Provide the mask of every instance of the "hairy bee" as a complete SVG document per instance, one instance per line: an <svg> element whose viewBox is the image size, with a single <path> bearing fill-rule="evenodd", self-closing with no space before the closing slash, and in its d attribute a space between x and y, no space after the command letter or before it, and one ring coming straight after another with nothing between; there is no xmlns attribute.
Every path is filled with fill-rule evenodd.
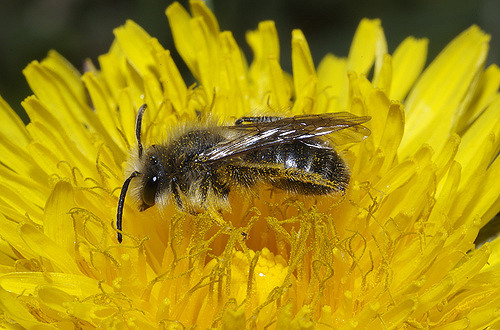
<svg viewBox="0 0 500 330"><path fill-rule="evenodd" d="M286 118L268 116L239 118L232 126L206 126L185 130L172 137L167 143L152 145L143 151L141 140L141 129L142 117L147 105L143 105L138 112L136 124L136 136L138 144L138 157L133 166L134 170L124 183L120 194L117 213L118 242L122 241L121 231L124 202L131 179L137 180L136 197L142 211L156 204L165 204L173 200L180 210L195 214L210 209L219 210L228 208L228 194L232 188L251 188L260 183L265 183L289 192L311 195L321 195L333 193L344 193L349 183L350 177L348 166L335 150L335 136L339 135L352 141L363 139L370 134L369 130L361 125L371 119L367 116L359 117L346 112L294 116Z"/></svg>

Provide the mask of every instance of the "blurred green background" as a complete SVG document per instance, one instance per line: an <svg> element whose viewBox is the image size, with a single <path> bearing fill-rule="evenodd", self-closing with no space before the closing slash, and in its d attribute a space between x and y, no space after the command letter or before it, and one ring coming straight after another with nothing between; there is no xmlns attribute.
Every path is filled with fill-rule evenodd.
<svg viewBox="0 0 500 330"><path fill-rule="evenodd" d="M245 31L256 28L259 21L270 19L275 21L279 33L281 46L281 63L285 70L291 71L290 50L290 36L293 28L302 29L308 41L316 66L326 53L331 52L339 56L346 56L357 25L362 17L381 18L390 52L407 36L426 37L430 39L428 62L434 58L443 47L457 35L474 23L492 35L488 63L499 63L500 53L500 0L383 0L377 1L305 0L212 0L207 3L215 13L223 30L231 30L237 41L246 53L247 59L251 59L250 50L245 41ZM167 20L164 14L165 9L172 1L156 0L0 0L0 95L19 113L23 113L20 102L31 93L22 73L23 69L31 60L42 60L50 49L55 49L81 70L84 59L89 58L97 65L97 57L108 50L113 39L113 29L130 19L138 23L151 35L158 38L163 47L174 50ZM500 223L497 219L481 232L478 242L499 231ZM178 56L174 53L174 58L187 80L192 79ZM187 8L188 1L179 1Z"/></svg>
<svg viewBox="0 0 500 330"><path fill-rule="evenodd" d="M281 62L285 70L290 71L290 35L293 28L302 29L309 43L316 65L327 52L346 57L355 29L362 17L381 18L388 42L390 53L407 35L430 38L429 55L430 60L454 37L472 24L477 24L493 36L488 63L497 63L500 55L500 0L431 0L411 1L407 0L357 1L323 0L213 0L208 3L218 17L222 30L232 30L237 41L246 53L247 58L251 59L250 50L245 41L245 31L256 28L259 21L271 19L276 22L281 44ZM86 58L91 58L96 64L98 55L107 52L113 39L113 29L129 19L134 20L153 36L157 37L163 46L173 50L173 44L164 10L173 1L159 0L113 0L109 1L87 0L0 0L0 93L16 111L22 112L20 102L31 93L21 71L31 60L42 60L50 49L56 49L79 69ZM177 64L184 70L181 59L177 57ZM180 1L186 8L189 1Z"/></svg>

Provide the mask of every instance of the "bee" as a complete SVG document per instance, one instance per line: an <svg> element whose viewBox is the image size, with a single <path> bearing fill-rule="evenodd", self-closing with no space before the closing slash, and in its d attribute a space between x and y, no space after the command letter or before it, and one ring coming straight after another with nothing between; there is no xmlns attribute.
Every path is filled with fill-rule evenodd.
<svg viewBox="0 0 500 330"><path fill-rule="evenodd" d="M137 184L134 190L135 198L140 203L139 210L143 211L157 204L164 205L173 201L179 210L194 214L210 210L228 209L228 193L234 189L251 189L258 184L265 183L288 192L309 195L323 195L335 193L345 193L350 179L350 172L346 163L335 150L335 136L340 136L343 140L362 140L370 134L369 130L361 125L372 118L367 116L359 117L346 112L280 117L270 116L244 117L237 119L233 125L224 126L208 125L182 130L165 143L152 145L144 151L141 141L142 117L147 105L143 105L138 112L136 123L136 136L138 147L138 156L132 164L133 170L122 186L117 209L117 240L122 241L122 220L125 198L130 183L133 179Z"/></svg>

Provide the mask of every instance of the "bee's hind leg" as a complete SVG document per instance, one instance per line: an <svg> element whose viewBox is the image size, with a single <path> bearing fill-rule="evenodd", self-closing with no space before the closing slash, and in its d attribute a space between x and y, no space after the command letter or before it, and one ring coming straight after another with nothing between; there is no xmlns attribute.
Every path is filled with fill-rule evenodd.
<svg viewBox="0 0 500 330"><path fill-rule="evenodd" d="M218 181L212 176L205 176L201 181L198 190L199 193L198 198L199 198L198 205L195 209L192 209L190 213L199 215L206 216L226 233L232 232L231 225L225 221L222 215L222 210L218 209L223 202L226 201L229 193L229 187Z"/></svg>
<svg viewBox="0 0 500 330"><path fill-rule="evenodd" d="M230 222L226 221L222 215L222 211L230 209L228 202L228 196L230 191L230 187L225 181L220 178L218 174L216 174L206 180L210 180L210 196L204 196L211 199L208 204L215 206L207 208L207 212L210 216L212 220L217 226L221 228L224 233L230 234L234 228Z"/></svg>

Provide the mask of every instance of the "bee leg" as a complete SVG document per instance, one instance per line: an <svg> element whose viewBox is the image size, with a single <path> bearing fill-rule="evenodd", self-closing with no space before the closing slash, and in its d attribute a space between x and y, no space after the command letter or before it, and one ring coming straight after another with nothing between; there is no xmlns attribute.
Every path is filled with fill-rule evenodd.
<svg viewBox="0 0 500 330"><path fill-rule="evenodd" d="M201 182L200 186L201 200L202 205L205 205L206 201L207 201L209 184L208 179L205 177L204 177Z"/></svg>
<svg viewBox="0 0 500 330"><path fill-rule="evenodd" d="M224 198L225 200L228 196L230 191L230 188L228 184L223 182L223 181L215 179L212 185L212 186L214 193L217 197Z"/></svg>
<svg viewBox="0 0 500 330"><path fill-rule="evenodd" d="M173 179L172 186L172 192L173 196L179 210L184 210L184 208L183 203L178 190L178 186L175 179Z"/></svg>
<svg viewBox="0 0 500 330"><path fill-rule="evenodd" d="M349 177L331 178L328 179L317 173L308 172L297 169L284 169L281 174L269 178L268 182L275 187L289 192L300 193L306 195L323 195L333 193L338 193L345 194L349 181Z"/></svg>
<svg viewBox="0 0 500 330"><path fill-rule="evenodd" d="M289 168L282 168L266 164L257 164L246 162L232 167L228 167L232 177L235 182L244 187L250 187L256 183L258 178L263 181L273 186L286 191L294 193L299 193L307 195L323 195L331 193L340 193L344 194L349 183L349 178L347 170L343 172L341 176L325 178L322 174L304 171L299 169Z"/></svg>
<svg viewBox="0 0 500 330"><path fill-rule="evenodd" d="M245 123L267 123L276 121L282 119L282 117L268 116L263 116L259 117L242 117L238 119L235 121L235 125L241 125Z"/></svg>

